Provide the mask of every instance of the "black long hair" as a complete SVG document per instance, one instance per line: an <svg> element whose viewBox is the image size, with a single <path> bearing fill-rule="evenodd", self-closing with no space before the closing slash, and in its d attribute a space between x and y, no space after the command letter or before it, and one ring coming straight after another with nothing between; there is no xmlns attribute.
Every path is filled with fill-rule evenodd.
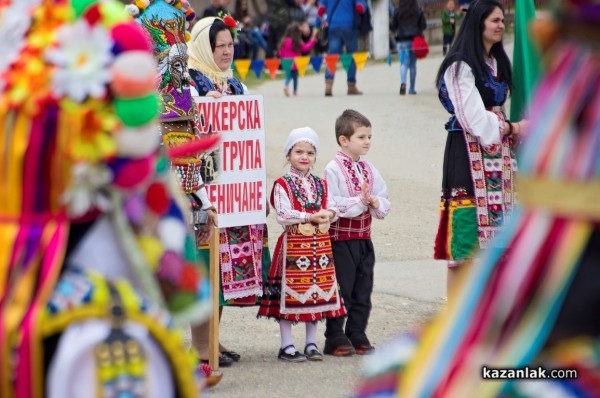
<svg viewBox="0 0 600 398"><path fill-rule="evenodd" d="M435 82L436 86L439 87L443 78L446 69L455 62L458 62L457 75L462 62L467 63L473 71L476 80L487 74L487 69L484 56L485 49L482 37L485 26L485 19L498 7L504 14L504 9L501 3L496 0L477 0L471 3L455 40L443 61L438 71ZM499 73L507 83L510 90L512 86L512 73L510 61L505 51L502 40L492 46L489 53L496 59Z"/></svg>
<svg viewBox="0 0 600 398"><path fill-rule="evenodd" d="M231 31L224 22L218 19L216 19L211 26L209 32L209 40L212 52L214 53L216 45L216 37L219 32L225 30L230 32L231 35ZM233 35L232 33L232 37L233 39Z"/></svg>

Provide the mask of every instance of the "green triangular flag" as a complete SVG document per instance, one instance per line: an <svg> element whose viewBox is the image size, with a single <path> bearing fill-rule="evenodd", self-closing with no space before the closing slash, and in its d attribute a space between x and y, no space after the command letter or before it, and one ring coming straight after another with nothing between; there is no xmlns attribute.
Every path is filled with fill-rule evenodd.
<svg viewBox="0 0 600 398"><path fill-rule="evenodd" d="M340 60L346 73L348 73L350 67L353 61L353 57L351 53L340 54Z"/></svg>
<svg viewBox="0 0 600 398"><path fill-rule="evenodd" d="M512 75L513 81L513 86L511 94L511 102L510 119L514 121L519 121L523 116L525 110L531 99L532 94L541 74L541 57L538 48L530 40L530 36L528 33L528 24L535 16L535 9L534 0L520 0L515 2L515 26L513 60L513 71Z"/></svg>
<svg viewBox="0 0 600 398"><path fill-rule="evenodd" d="M294 61L290 58L286 59L281 59L281 65L284 70L286 74L286 76L289 76L290 75L292 66Z"/></svg>

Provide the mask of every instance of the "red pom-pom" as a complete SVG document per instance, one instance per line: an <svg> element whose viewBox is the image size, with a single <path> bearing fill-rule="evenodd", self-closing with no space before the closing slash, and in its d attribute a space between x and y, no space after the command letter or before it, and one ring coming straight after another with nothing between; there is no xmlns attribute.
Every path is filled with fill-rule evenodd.
<svg viewBox="0 0 600 398"><path fill-rule="evenodd" d="M83 16L87 20L90 25L95 25L100 19L101 18L100 7L99 3L96 3L87 8Z"/></svg>
<svg viewBox="0 0 600 398"><path fill-rule="evenodd" d="M184 266L180 281L179 286L182 290L196 292L198 288L198 277L199 279L198 273L193 264L188 263Z"/></svg>
<svg viewBox="0 0 600 398"><path fill-rule="evenodd" d="M142 28L135 22L131 21L131 22L116 24L111 30L111 36L113 40L118 48L118 52L125 51L139 50L144 51L151 51L152 49L151 43L148 36Z"/></svg>
<svg viewBox="0 0 600 398"><path fill-rule="evenodd" d="M145 200L151 210L156 213L160 215L166 213L169 208L170 204L170 200L167 189L164 184L157 182L151 184L146 192L146 196Z"/></svg>
<svg viewBox="0 0 600 398"><path fill-rule="evenodd" d="M363 5L360 3L356 3L355 7L356 11L360 14L364 14L365 10Z"/></svg>
<svg viewBox="0 0 600 398"><path fill-rule="evenodd" d="M231 28L236 27L237 25L236 21L230 16L229 17L228 15L223 18L223 23L224 21L225 25Z"/></svg>
<svg viewBox="0 0 600 398"><path fill-rule="evenodd" d="M318 12L317 10L318 16L322 18L325 14L326 10L324 6L322 5L321 4L318 8Z"/></svg>

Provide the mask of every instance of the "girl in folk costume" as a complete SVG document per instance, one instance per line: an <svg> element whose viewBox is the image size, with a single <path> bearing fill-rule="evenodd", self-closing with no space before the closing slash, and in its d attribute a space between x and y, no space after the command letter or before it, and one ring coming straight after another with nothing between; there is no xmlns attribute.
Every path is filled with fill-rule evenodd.
<svg viewBox="0 0 600 398"><path fill-rule="evenodd" d="M309 127L292 130L289 136L284 151L291 166L288 173L276 180L271 195L271 203L276 212L277 220L285 229L277 242L267 283L258 316L277 319L280 325L281 339L281 348L278 355L279 359L296 362L311 360L322 360L322 356L315 343L316 321L345 315L346 311L343 305L338 291L330 239L328 231L330 223L337 218L337 211L328 191L326 182L311 174L311 169L315 161L319 146L318 134ZM291 325L297 322L306 322L306 341L304 355L297 351L292 343Z"/></svg>

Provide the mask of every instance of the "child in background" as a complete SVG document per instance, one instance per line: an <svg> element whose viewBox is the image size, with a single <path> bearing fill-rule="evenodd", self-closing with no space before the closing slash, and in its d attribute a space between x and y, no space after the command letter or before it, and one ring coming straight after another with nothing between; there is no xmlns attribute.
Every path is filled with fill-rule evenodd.
<svg viewBox="0 0 600 398"><path fill-rule="evenodd" d="M336 272L341 292L348 314L344 330L344 317L327 319L325 335L326 339L324 354L339 356L362 355L371 353L374 349L366 335L366 330L372 306L371 301L375 260L375 254L370 235L372 217L382 219L387 216L390 208L386 184L375 167L364 158L370 148L372 135L371 123L366 117L354 110L346 110L336 119L335 130L337 143L341 148L325 168L324 176L339 212L339 219L331 225L332 250L334 255Z"/></svg>
<svg viewBox="0 0 600 398"><path fill-rule="evenodd" d="M304 42L302 39L303 34L310 34L310 26L306 23L302 23L294 22L289 25L284 34L279 51L279 56L283 59L292 59L301 56L305 53L308 53L314 46L316 42L315 37L317 33L316 28L312 33L308 42ZM290 73L286 75L283 89L285 96L289 96L289 87L290 80L293 80L293 95L297 96L298 80L298 71L297 66L293 63Z"/></svg>
<svg viewBox="0 0 600 398"><path fill-rule="evenodd" d="M281 336L281 347L277 358L285 361L298 362L309 360L323 360L315 341L317 321L327 318L344 316L346 312L339 295L328 229L331 222L337 218L337 211L327 189L327 183L310 173L315 162L319 147L317 132L308 127L292 130L283 151L291 166L289 172L275 181L271 195L271 203L275 211L278 222L284 227L284 231L277 241L269 274L258 316L278 319ZM292 340L292 323L304 322L306 326L306 334L304 354L296 350Z"/></svg>
<svg viewBox="0 0 600 398"><path fill-rule="evenodd" d="M443 55L445 56L454 39L457 23L461 16L456 10L455 0L449 0L446 5L446 9L443 10L441 15L443 36Z"/></svg>

